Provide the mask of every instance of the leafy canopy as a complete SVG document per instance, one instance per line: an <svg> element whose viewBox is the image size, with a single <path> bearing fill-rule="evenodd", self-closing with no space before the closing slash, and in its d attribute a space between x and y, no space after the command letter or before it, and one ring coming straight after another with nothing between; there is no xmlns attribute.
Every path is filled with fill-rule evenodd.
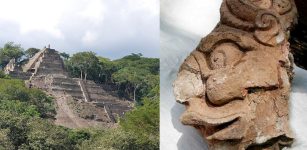
<svg viewBox="0 0 307 150"><path fill-rule="evenodd" d="M15 58L17 62L19 61L24 54L24 51L20 44L16 44L13 42L9 42L5 44L3 48L0 48L0 66L4 67L9 61L11 59Z"/></svg>
<svg viewBox="0 0 307 150"><path fill-rule="evenodd" d="M40 51L40 49L34 48L30 48L26 50L25 53L25 54L28 59L33 57L34 55Z"/></svg>

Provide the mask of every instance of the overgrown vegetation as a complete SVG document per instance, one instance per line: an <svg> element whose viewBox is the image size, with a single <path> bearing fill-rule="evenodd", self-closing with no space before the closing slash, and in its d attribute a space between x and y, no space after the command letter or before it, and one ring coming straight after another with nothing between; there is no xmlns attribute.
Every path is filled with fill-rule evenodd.
<svg viewBox="0 0 307 150"><path fill-rule="evenodd" d="M23 55L24 56L25 53L23 48L22 48L20 44L16 44L13 42L9 42L7 43L2 47L4 48L0 48L0 68L4 68L9 61L14 58L18 64L19 60L20 62Z"/></svg>
<svg viewBox="0 0 307 150"><path fill-rule="evenodd" d="M81 52L70 57L65 53L60 54L65 60L66 66L72 76L93 80L97 82L108 84L117 84L122 95L127 96L138 104L135 109L127 113L124 117L119 120L119 127L110 129L96 129L92 128L86 129L70 129L53 124L55 113L55 108L53 99L38 89L30 89L25 86L24 82L20 80L12 79L7 75L0 71L0 149L43 149L64 150L79 149L84 150L107 149L130 150L140 149L149 150L154 150L159 149L159 63L158 59L152 58L146 58L139 54L132 54L117 60L110 61L110 59L97 56L91 52ZM11 58L15 58L19 63L22 57L28 58L38 52L34 47L24 52L20 45L10 42L0 49L0 65L4 66Z"/></svg>
<svg viewBox="0 0 307 150"><path fill-rule="evenodd" d="M150 58L142 57L142 54L132 54L124 57L120 59L111 61L110 59L101 57L97 57L93 52L80 52L75 54L70 58L65 61L66 66L71 76L86 79L94 80L94 81L102 83L117 84L119 88L120 96L127 96L131 99L140 104L145 97L159 97L159 60L156 58Z"/></svg>

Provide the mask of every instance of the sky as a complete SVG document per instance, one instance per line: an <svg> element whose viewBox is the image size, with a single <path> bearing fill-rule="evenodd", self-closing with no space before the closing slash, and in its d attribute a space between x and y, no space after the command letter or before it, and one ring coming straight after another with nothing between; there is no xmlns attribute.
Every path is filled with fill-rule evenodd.
<svg viewBox="0 0 307 150"><path fill-rule="evenodd" d="M180 117L184 110L184 106L176 102L173 92L173 82L176 77L180 65L187 56L198 44L201 38L207 35L216 25L219 21L219 10L222 0L161 0L161 35L160 40L161 40L160 71L161 94L160 99L160 150L207 150L207 147L203 139L195 129L189 126L182 125L180 121Z"/></svg>
<svg viewBox="0 0 307 150"><path fill-rule="evenodd" d="M222 0L161 0L161 28L164 30L173 30L175 29L185 33L183 34L190 34L193 36L203 37L204 36L211 32L211 31L216 25L220 18L219 14L219 10Z"/></svg>
<svg viewBox="0 0 307 150"><path fill-rule="evenodd" d="M25 0L0 0L0 47L10 41L20 45L25 49L32 47L42 48L50 43L51 47L61 52L65 52L72 54L81 51L92 51L99 55L113 59L117 59L132 53L141 53L147 57L159 57L159 32L160 28L159 15L159 0Z"/></svg>

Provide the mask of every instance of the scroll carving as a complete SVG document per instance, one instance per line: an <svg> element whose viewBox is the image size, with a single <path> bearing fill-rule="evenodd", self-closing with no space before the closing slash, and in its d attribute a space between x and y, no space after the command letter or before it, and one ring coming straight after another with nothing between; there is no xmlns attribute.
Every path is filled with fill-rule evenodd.
<svg viewBox="0 0 307 150"><path fill-rule="evenodd" d="M174 83L174 93L177 101L185 105L186 109L181 118L182 124L194 126L200 132L208 142L210 149L279 149L291 145L293 138L289 125L288 104L291 80L293 75L293 59L290 51L288 39L289 30L296 22L296 18L297 14L295 5L292 0L224 0L221 6L221 18L220 22L212 32L201 40L199 44L196 48L185 60L180 68L177 78Z"/></svg>

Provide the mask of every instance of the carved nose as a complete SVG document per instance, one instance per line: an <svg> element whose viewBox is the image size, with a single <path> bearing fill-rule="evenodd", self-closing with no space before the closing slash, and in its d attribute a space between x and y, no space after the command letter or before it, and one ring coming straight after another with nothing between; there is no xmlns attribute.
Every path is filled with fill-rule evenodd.
<svg viewBox="0 0 307 150"><path fill-rule="evenodd" d="M257 89L269 90L276 89L279 85L279 78L280 74L277 66L272 63L258 64L252 62L241 66L238 66L238 68L229 70L225 70L221 72L211 75L207 80L207 88L206 90L209 101L217 105L222 105L234 100L243 100L248 93L250 89L254 91L253 89Z"/></svg>
<svg viewBox="0 0 307 150"><path fill-rule="evenodd" d="M209 101L213 103L213 104L220 105L227 103L233 100L242 100L246 94L247 91L242 87L242 82L240 81L245 79L240 79L240 75L238 74L232 73L226 74L228 73L220 73L212 76L208 78L207 83L207 94Z"/></svg>

